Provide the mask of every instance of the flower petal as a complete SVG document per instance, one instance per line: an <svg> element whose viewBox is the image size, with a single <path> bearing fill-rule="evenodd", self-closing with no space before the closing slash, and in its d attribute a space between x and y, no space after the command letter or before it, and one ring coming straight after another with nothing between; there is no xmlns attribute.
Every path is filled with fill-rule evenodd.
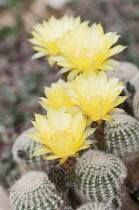
<svg viewBox="0 0 139 210"><path fill-rule="evenodd" d="M44 159L47 160L51 160L56 159L61 157L58 155L52 154L50 155L45 157Z"/></svg>
<svg viewBox="0 0 139 210"><path fill-rule="evenodd" d="M114 121L114 118L112 117L113 116L107 115L103 117L103 120L110 121Z"/></svg>
<svg viewBox="0 0 139 210"><path fill-rule="evenodd" d="M41 149L38 149L33 152L33 156L37 156L42 155L48 153L52 153L51 149L47 148L46 146L42 146L42 147L39 148Z"/></svg>
<svg viewBox="0 0 139 210"><path fill-rule="evenodd" d="M125 101L129 96L122 96L124 97L119 97L116 102L115 105L116 106L117 106Z"/></svg>

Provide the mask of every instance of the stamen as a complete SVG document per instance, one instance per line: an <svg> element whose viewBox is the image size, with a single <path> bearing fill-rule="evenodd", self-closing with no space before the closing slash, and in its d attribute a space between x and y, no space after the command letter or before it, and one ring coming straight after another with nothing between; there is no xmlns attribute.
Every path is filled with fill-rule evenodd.
<svg viewBox="0 0 139 210"><path fill-rule="evenodd" d="M85 100L89 101L95 97L95 98L98 97L98 99L103 100L101 99L106 100L107 98L107 97L104 92L99 91L97 92L93 92L85 98L87 99Z"/></svg>
<svg viewBox="0 0 139 210"><path fill-rule="evenodd" d="M71 129L64 128L62 125L53 130L51 132L52 136L53 134L60 135L61 135L65 133L69 133L71 135L75 135L76 133Z"/></svg>

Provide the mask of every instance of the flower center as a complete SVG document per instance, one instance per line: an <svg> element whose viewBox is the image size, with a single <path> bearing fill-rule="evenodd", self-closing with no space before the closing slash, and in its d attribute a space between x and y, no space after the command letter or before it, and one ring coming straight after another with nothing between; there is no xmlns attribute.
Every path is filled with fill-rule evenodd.
<svg viewBox="0 0 139 210"><path fill-rule="evenodd" d="M90 59L93 55L94 54L91 48L87 47L85 47L83 48L79 50L79 49L75 51L75 57L82 57L82 56L86 57L90 57Z"/></svg>
<svg viewBox="0 0 139 210"><path fill-rule="evenodd" d="M71 135L71 136L75 135L75 131L74 133L73 129L69 128L66 128L61 125L62 126L60 126L55 129L51 131L51 135L59 135L57 136L66 135Z"/></svg>
<svg viewBox="0 0 139 210"><path fill-rule="evenodd" d="M86 98L86 101L91 101L93 99L94 100L98 100L98 101L102 100L106 100L107 98L104 92L103 91L99 91L97 92L93 92L89 94Z"/></svg>

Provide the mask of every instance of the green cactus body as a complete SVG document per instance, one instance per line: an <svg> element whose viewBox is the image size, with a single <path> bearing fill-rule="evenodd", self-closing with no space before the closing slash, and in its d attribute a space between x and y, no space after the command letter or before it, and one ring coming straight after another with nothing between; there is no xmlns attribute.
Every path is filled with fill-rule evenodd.
<svg viewBox="0 0 139 210"><path fill-rule="evenodd" d="M32 127L21 134L16 140L13 146L12 153L13 151L13 156L16 163L18 164L20 168L23 173L29 170L43 170L48 171L49 167L56 164L56 161L54 160L50 161L44 160L44 158L46 155L37 156L33 156L33 154L34 148L40 146L41 144L31 139L30 138L26 133L33 132L34 132L37 130L33 127Z"/></svg>
<svg viewBox="0 0 139 210"><path fill-rule="evenodd" d="M139 120L139 89L135 94L133 100L133 112L136 119Z"/></svg>
<svg viewBox="0 0 139 210"><path fill-rule="evenodd" d="M114 210L112 208L108 207L105 203L99 202L95 202L91 203L88 203L81 206L76 210Z"/></svg>
<svg viewBox="0 0 139 210"><path fill-rule="evenodd" d="M121 157L124 157L130 153L134 153L134 152L138 151L139 147L139 122L134 118L126 114L114 114L112 115L115 121L111 122L106 122L104 132L104 136L106 147L106 152L111 153L112 153Z"/></svg>
<svg viewBox="0 0 139 210"><path fill-rule="evenodd" d="M57 192L55 187L53 183L50 182L47 176L44 172L30 171L20 179L15 184L11 189L10 194L10 199L12 206L14 210L57 210L59 207L63 202L62 198Z"/></svg>
<svg viewBox="0 0 139 210"><path fill-rule="evenodd" d="M118 158L113 155L104 153L104 152L92 150L89 150L81 156L81 157L77 162L75 171L77 176L77 181L79 178L79 180L76 185L76 189L81 193L82 197L87 199L88 200L93 201L97 201L101 202L106 201L112 196L116 195L116 194L123 183L124 180L126 176L126 169L124 165L119 158Z"/></svg>

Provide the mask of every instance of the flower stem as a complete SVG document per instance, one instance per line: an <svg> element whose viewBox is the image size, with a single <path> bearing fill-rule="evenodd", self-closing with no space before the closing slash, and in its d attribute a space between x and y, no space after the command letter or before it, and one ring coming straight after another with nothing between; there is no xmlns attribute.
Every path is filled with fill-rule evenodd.
<svg viewBox="0 0 139 210"><path fill-rule="evenodd" d="M92 125L93 128L97 128L95 132L94 131L95 138L97 142L97 145L99 149L103 149L105 147L104 132L105 125L105 121L102 121L102 122L99 126L97 122L93 122Z"/></svg>

